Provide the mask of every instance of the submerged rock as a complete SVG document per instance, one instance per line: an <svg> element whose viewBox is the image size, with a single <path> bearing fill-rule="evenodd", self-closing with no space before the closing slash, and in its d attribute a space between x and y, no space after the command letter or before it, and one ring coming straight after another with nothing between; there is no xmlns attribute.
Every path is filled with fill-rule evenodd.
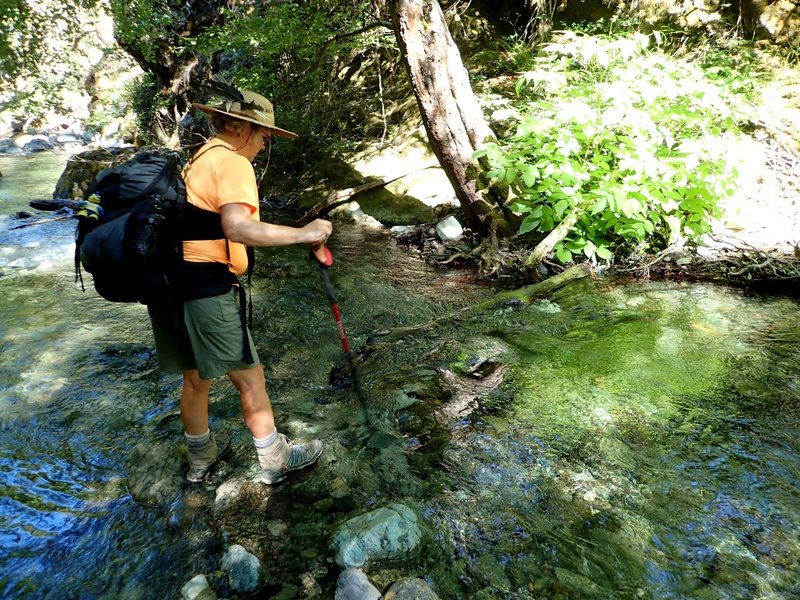
<svg viewBox="0 0 800 600"><path fill-rule="evenodd" d="M505 568L495 556L488 554L483 554L475 560L469 563L469 574L476 580L481 582L485 585L496 589L509 590L512 586L505 572Z"/></svg>
<svg viewBox="0 0 800 600"><path fill-rule="evenodd" d="M381 593L369 580L364 572L359 569L350 568L342 572L337 581L335 595L335 600L379 600L381 597Z"/></svg>
<svg viewBox="0 0 800 600"><path fill-rule="evenodd" d="M181 597L185 600L216 600L217 596L215 592L211 588L204 574L200 574L195 577L185 584L181 590Z"/></svg>
<svg viewBox="0 0 800 600"><path fill-rule="evenodd" d="M252 484L251 479L243 475L229 478L220 484L215 491L215 498L213 506L213 512L218 515L224 513L238 502L246 492L247 488Z"/></svg>
<svg viewBox="0 0 800 600"><path fill-rule="evenodd" d="M368 563L388 559L396 559L404 557L416 549L421 539L421 531L418 525L416 514L406 506L398 503L394 503L390 505L351 519L345 523L335 537L332 544L337 564L344 568L360 567Z"/></svg>
<svg viewBox="0 0 800 600"><path fill-rule="evenodd" d="M259 559L238 544L233 544L225 551L220 564L222 570L227 573L231 590L239 592L255 592L265 581L265 570Z"/></svg>
<svg viewBox="0 0 800 600"><path fill-rule="evenodd" d="M439 598L428 585L425 581L415 578L400 579L392 585L384 596L382 600L439 600Z"/></svg>
<svg viewBox="0 0 800 600"><path fill-rule="evenodd" d="M185 485L183 473L183 457L178 445L166 443L161 444L141 443L132 449L128 462L128 487L133 499L140 503L151 506L166 504L178 495Z"/></svg>

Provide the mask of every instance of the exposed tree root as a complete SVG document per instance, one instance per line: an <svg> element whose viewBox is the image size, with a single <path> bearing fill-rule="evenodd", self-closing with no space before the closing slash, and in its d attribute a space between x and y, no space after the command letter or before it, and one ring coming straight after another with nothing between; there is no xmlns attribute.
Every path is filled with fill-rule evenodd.
<svg viewBox="0 0 800 600"><path fill-rule="evenodd" d="M800 292L800 245L796 246L793 253L781 252L773 248L760 248L733 237L718 235L711 239L713 247L695 249L679 244L673 245L654 255L634 254L609 266L605 273L648 278L708 281L743 287L755 286L776 287ZM486 240L470 248L468 240L455 244L444 244L417 231L413 236L400 239L399 241L417 245L423 258L439 266L458 264L472 265L481 276L523 281L535 277L549 277L564 271L565 267L543 258L535 270L526 264L531 252L527 247L514 247L510 244L500 247L491 240Z"/></svg>
<svg viewBox="0 0 800 600"><path fill-rule="evenodd" d="M482 241L476 246L465 250L456 250L448 255L446 249L444 254L434 254L423 252L423 257L429 258L439 266L445 266L460 262L467 262L474 265L481 277L490 278L503 271L508 267L508 262L500 248L496 235L493 234L490 238Z"/></svg>
<svg viewBox="0 0 800 600"><path fill-rule="evenodd" d="M796 247L793 254L782 253L773 249L759 248L735 238L724 236L716 236L713 240L718 245L711 251L707 251L702 254L688 251L684 248L670 247L655 256L648 258L639 264L634 263L627 267L614 269L618 273L627 273L642 277L689 279L719 282L740 286L749 286L761 284L772 285L779 284L788 291L800 289L800 247Z"/></svg>

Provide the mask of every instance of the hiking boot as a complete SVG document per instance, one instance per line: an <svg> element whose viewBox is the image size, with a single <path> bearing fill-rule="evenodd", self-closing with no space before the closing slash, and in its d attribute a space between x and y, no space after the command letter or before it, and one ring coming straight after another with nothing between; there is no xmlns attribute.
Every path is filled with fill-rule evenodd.
<svg viewBox="0 0 800 600"><path fill-rule="evenodd" d="M311 466L319 459L323 448L322 444L318 439L303 443L296 443L289 440L282 434L278 434L276 441L266 448L262 449L257 448L258 457L261 468L261 481L269 486L283 481L288 473Z"/></svg>
<svg viewBox="0 0 800 600"><path fill-rule="evenodd" d="M199 448L193 447L187 443L189 468L186 477L187 481L193 483L197 483L203 480L210 470L213 465L225 454L229 447L229 443L225 436L221 436L218 447L217 441L213 432L211 431L208 444Z"/></svg>

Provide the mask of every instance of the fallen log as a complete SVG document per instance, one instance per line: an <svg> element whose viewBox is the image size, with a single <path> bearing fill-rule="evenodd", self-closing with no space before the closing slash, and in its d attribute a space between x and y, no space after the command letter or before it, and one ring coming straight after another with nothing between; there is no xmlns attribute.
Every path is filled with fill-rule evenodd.
<svg viewBox="0 0 800 600"><path fill-rule="evenodd" d="M510 302L528 302L549 295L570 284L587 277L591 274L591 267L586 263L582 263L573 266L545 280L514 290L503 292L477 305L474 310L484 310L496 307L501 304L506 304Z"/></svg>
<svg viewBox="0 0 800 600"><path fill-rule="evenodd" d="M504 304L515 302L521 302L528 303L538 298L550 295L556 291L570 284L592 275L589 264L583 263L571 267L545 280L518 289L500 293L486 300L475 305L462 308L456 311L419 324L377 332L367 340L367 345L382 345L396 341L412 333L426 329L447 321L459 319L468 313L490 310Z"/></svg>

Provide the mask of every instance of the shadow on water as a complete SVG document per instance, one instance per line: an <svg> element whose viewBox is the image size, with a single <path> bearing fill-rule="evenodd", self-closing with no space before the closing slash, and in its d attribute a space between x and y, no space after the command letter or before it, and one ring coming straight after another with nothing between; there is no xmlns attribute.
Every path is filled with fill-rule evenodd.
<svg viewBox="0 0 800 600"><path fill-rule="evenodd" d="M36 247L11 246L0 282L0 535L0 593L3 597L174 598L188 579L204 572L219 589L219 558L227 544L241 543L267 563L271 577L259 597L332 597L339 568L331 560L330 540L343 520L397 500L415 509L425 523L425 543L407 562L368 566L369 576L381 587L403 576L425 577L441 598L791 598L799 596L800 435L800 331L796 301L785 298L753 298L719 287L680 284L583 282L526 306L504 306L423 329L392 343L368 348L367 339L376 331L428 321L491 295L462 272L431 270L395 246L385 232L339 226L331 247L337 262L330 272L349 337L357 352L363 398L350 387L331 387L329 375L345 362L317 269L300 248L261 250L252 292L256 341L281 429L293 436L319 435L327 446L319 465L304 477L271 491L253 484L226 510L214 509L215 485L198 486L155 507L136 504L129 493L128 464L136 447L179 447L182 433L177 409L178 379L159 375L144 307L109 304L73 284L69 247L44 267ZM216 482L247 475L255 461L234 390L222 381L212 387L212 428L232 431L234 452ZM55 238L64 239L71 227L65 222ZM7 267L10 261L23 259L24 268Z"/></svg>

